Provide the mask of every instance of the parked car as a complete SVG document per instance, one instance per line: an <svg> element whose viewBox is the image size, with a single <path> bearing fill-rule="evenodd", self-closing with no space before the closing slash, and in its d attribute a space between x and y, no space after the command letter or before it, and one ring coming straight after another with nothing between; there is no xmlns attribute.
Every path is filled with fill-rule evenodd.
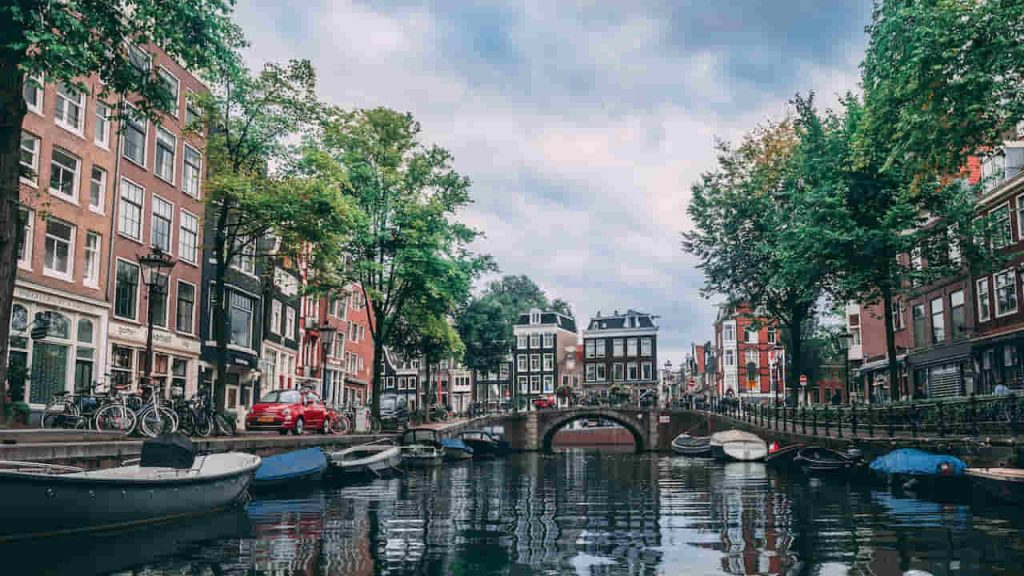
<svg viewBox="0 0 1024 576"><path fill-rule="evenodd" d="M552 397L538 397L533 400L533 404L535 408L540 409L550 408L554 408L556 405L555 399Z"/></svg>
<svg viewBox="0 0 1024 576"><path fill-rule="evenodd" d="M246 430L277 430L283 435L290 431L297 435L302 434L307 429L330 433L333 427L332 416L318 395L310 390L285 389L268 392L250 410L246 419Z"/></svg>
<svg viewBox="0 0 1024 576"><path fill-rule="evenodd" d="M406 428L410 417L409 413L407 400L405 396L391 393L383 393L380 398L380 419L382 428L390 430L400 430Z"/></svg>

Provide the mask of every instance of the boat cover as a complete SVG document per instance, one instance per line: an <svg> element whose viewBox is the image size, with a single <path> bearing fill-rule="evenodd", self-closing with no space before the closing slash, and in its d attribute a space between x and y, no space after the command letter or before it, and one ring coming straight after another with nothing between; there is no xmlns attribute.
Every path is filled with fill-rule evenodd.
<svg viewBox="0 0 1024 576"><path fill-rule="evenodd" d="M473 449L467 445L460 439L448 438L450 439L444 439L440 442L444 448L458 449L463 450L471 454L473 453Z"/></svg>
<svg viewBox="0 0 1024 576"><path fill-rule="evenodd" d="M193 467L195 456L195 449L190 439L184 434L180 432L162 434L155 438L148 439L143 442L139 463L140 467L160 467L180 469L189 469Z"/></svg>
<svg viewBox="0 0 1024 576"><path fill-rule="evenodd" d="M764 442L762 439L754 434L735 429L716 433L711 436L711 442L722 443L741 441L756 442Z"/></svg>
<svg viewBox="0 0 1024 576"><path fill-rule="evenodd" d="M301 477L325 470L327 466L326 456L320 448L309 448L272 456L264 457L260 466L257 470L254 478L254 482L264 482Z"/></svg>
<svg viewBox="0 0 1024 576"><path fill-rule="evenodd" d="M963 461L953 456L936 454L916 449L897 449L871 462L870 469L880 473L924 476L937 475L958 476L963 475L967 467ZM947 472L942 472L942 464L946 464Z"/></svg>

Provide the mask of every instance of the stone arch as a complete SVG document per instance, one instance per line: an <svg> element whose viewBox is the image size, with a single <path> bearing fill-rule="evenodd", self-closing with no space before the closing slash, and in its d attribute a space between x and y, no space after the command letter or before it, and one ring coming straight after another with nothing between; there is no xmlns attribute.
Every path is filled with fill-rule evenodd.
<svg viewBox="0 0 1024 576"><path fill-rule="evenodd" d="M646 422L638 419L628 414L613 410L589 410L572 411L567 414L560 414L551 420L541 425L538 431L539 442L537 446L545 452L550 452L554 434L573 421L584 419L601 419L610 421L620 425L627 429L633 437L635 450L638 453L646 450L651 446Z"/></svg>

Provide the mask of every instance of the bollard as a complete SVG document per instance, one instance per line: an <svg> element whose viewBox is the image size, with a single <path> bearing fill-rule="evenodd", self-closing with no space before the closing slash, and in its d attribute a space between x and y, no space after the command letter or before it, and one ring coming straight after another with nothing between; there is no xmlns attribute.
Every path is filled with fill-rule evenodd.
<svg viewBox="0 0 1024 576"><path fill-rule="evenodd" d="M851 404L850 408L851 410L851 437L856 439L857 433L857 421L856 404Z"/></svg>
<svg viewBox="0 0 1024 576"><path fill-rule="evenodd" d="M890 438L894 437L895 430L894 429L894 424L893 407L890 403L887 410L888 430L888 435Z"/></svg>
<svg viewBox="0 0 1024 576"><path fill-rule="evenodd" d="M806 410L805 406L800 408L800 413L801 427L802 433L806 435L807 431Z"/></svg>

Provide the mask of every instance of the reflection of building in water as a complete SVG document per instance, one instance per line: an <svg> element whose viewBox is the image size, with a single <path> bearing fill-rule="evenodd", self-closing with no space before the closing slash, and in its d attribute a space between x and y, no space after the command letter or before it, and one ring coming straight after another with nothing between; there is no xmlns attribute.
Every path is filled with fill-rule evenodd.
<svg viewBox="0 0 1024 576"><path fill-rule="evenodd" d="M788 511L790 503L784 494L770 492L765 465L758 463L729 463L724 466L721 487L712 506L712 514L717 513L722 524L720 532L722 557L721 564L723 570L732 574L783 574L789 562L789 547L792 541L789 529Z"/></svg>
<svg viewBox="0 0 1024 576"><path fill-rule="evenodd" d="M324 503L321 495L305 500L261 500L250 503L248 511L253 524L255 538L246 544L251 548L246 551L251 558L253 567L257 573L284 574L313 574L319 563L321 540L324 524Z"/></svg>

